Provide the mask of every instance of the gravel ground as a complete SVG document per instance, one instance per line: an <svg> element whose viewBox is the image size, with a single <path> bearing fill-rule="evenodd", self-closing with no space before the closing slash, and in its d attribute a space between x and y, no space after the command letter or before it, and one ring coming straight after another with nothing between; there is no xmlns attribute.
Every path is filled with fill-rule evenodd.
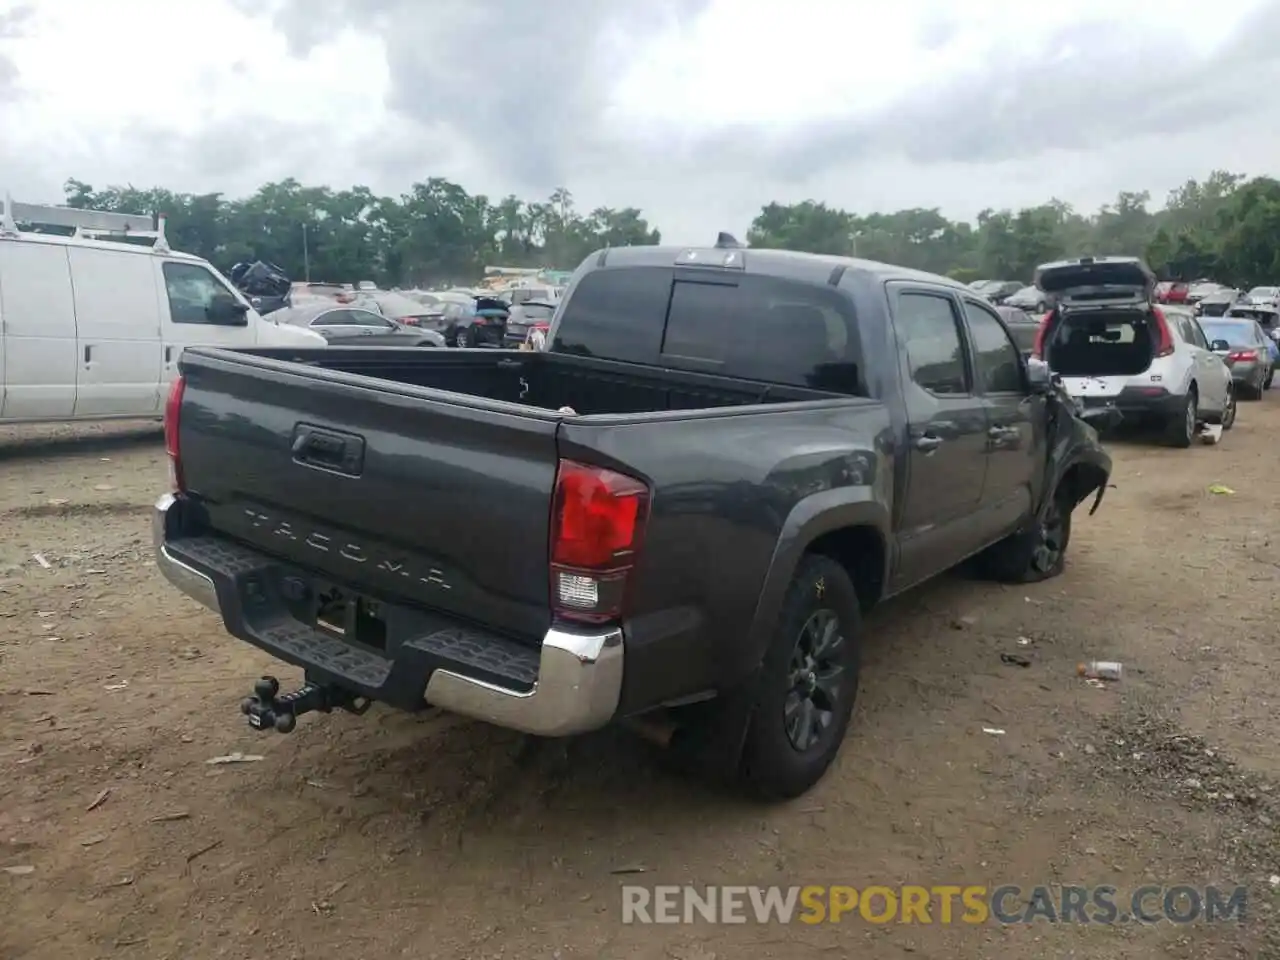
<svg viewBox="0 0 1280 960"><path fill-rule="evenodd" d="M863 696L837 767L808 797L776 807L758 807L664 772L642 743L610 730L559 749L444 714L306 717L291 737L254 735L236 707L270 661L224 634L214 616L165 585L149 559L148 508L167 480L155 426L0 430L0 897L0 958L219 957L609 958L698 960L812 956L902 957L1280 958L1271 876L1280 872L1280 745L1273 630L1280 565L1272 507L1280 492L1271 431L1280 432L1280 399L1242 405L1238 424L1219 445L1172 451L1139 439L1114 442L1115 485L1095 518L1078 511L1067 573L1050 583L1015 589L949 576L886 605L871 617ZM1245 923L876 925L857 918L821 925L622 925L620 885L629 884L1109 884L1128 892L1144 884L1249 885ZM1124 680L1097 686L1076 678L1076 662L1092 658L1124 661ZM263 759L224 766L206 762L237 750Z"/></svg>

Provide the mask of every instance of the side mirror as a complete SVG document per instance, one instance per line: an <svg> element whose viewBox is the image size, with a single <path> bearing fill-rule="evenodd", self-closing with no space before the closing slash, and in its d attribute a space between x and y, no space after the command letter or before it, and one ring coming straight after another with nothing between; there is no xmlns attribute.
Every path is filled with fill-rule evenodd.
<svg viewBox="0 0 1280 960"><path fill-rule="evenodd" d="M247 313L250 307L229 296L214 298L205 310L209 323L217 325L234 326L248 326Z"/></svg>
<svg viewBox="0 0 1280 960"><path fill-rule="evenodd" d="M1032 393L1041 395L1054 393L1056 388L1054 383L1053 376L1048 363L1041 359L1031 357L1026 360L1028 383Z"/></svg>
<svg viewBox="0 0 1280 960"><path fill-rule="evenodd" d="M1220 339L1214 339L1210 345L1211 349L1216 352L1221 351L1230 351L1230 345L1226 340Z"/></svg>

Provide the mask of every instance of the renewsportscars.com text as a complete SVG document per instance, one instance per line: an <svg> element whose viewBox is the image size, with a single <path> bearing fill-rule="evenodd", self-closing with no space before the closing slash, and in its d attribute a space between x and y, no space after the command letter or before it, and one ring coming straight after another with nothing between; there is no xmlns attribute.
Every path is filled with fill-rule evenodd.
<svg viewBox="0 0 1280 960"><path fill-rule="evenodd" d="M876 924L1025 924L1038 922L1080 924L1137 924L1245 921L1247 899L1245 886L1228 887L1148 884L1124 893L1114 886L1045 885L1029 887L1015 885L853 886L838 885L778 886L622 886L622 922L649 924L709 923L808 924L836 923L856 920Z"/></svg>

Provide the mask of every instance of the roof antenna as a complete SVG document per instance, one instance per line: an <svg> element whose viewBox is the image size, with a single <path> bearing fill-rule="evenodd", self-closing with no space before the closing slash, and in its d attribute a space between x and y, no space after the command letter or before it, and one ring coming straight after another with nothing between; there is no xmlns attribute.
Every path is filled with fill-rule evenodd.
<svg viewBox="0 0 1280 960"><path fill-rule="evenodd" d="M745 245L739 241L733 236L726 232L722 231L718 233L715 245L716 249L724 249L745 248Z"/></svg>

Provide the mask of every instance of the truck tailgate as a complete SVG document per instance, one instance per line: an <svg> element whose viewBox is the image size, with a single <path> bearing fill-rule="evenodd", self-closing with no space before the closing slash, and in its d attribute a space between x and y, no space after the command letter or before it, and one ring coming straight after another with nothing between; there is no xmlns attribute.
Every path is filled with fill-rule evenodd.
<svg viewBox="0 0 1280 960"><path fill-rule="evenodd" d="M557 418L548 411L210 348L186 350L180 365L185 378L180 437L186 490L206 507L211 529L377 597L454 613L520 638L539 639L549 625L548 526L557 462Z"/></svg>

